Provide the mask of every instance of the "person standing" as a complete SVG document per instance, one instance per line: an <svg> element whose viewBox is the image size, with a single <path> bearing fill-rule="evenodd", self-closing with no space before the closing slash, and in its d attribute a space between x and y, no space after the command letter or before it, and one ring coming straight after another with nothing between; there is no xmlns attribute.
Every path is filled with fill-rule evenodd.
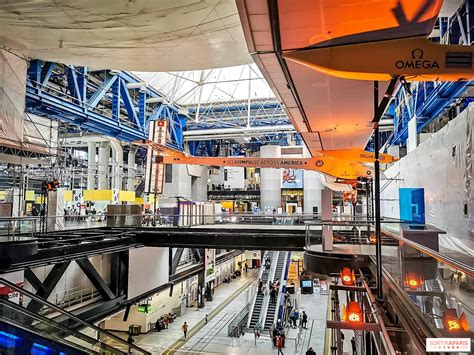
<svg viewBox="0 0 474 355"><path fill-rule="evenodd" d="M182 330L184 335L184 339L186 339L187 336L188 326L186 322L185 321L182 327Z"/></svg>
<svg viewBox="0 0 474 355"><path fill-rule="evenodd" d="M127 340L128 345L129 343L129 348L128 352L131 353L131 345L133 345L134 341L132 335L130 334Z"/></svg>
<svg viewBox="0 0 474 355"><path fill-rule="evenodd" d="M244 265L245 271L246 274L248 271L248 266L246 261Z"/></svg>
<svg viewBox="0 0 474 355"><path fill-rule="evenodd" d="M305 330L306 329L307 321L308 321L308 317L306 313L305 312L304 310L302 313L302 326Z"/></svg>
<svg viewBox="0 0 474 355"><path fill-rule="evenodd" d="M311 346L306 352L306 355L316 355L316 353Z"/></svg>
<svg viewBox="0 0 474 355"><path fill-rule="evenodd" d="M206 314L205 317L205 324L209 323L208 322L208 314Z"/></svg>
<svg viewBox="0 0 474 355"><path fill-rule="evenodd" d="M277 343L278 355L281 354L283 355L283 350L282 352L283 344L283 340L281 336L279 334L277 337Z"/></svg>

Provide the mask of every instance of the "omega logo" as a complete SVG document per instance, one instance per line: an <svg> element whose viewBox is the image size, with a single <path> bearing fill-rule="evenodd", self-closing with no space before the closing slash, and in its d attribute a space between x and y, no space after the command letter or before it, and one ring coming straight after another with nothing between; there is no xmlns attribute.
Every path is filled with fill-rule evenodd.
<svg viewBox="0 0 474 355"><path fill-rule="evenodd" d="M324 162L323 161L318 159L317 161L316 159L315 165L318 167L320 167L324 165Z"/></svg>
<svg viewBox="0 0 474 355"><path fill-rule="evenodd" d="M403 61L405 60L399 60L395 63L396 69L421 69L421 68L425 69L440 68L436 60L432 61L423 58L424 54L423 50L420 48L414 48L411 53L411 60Z"/></svg>

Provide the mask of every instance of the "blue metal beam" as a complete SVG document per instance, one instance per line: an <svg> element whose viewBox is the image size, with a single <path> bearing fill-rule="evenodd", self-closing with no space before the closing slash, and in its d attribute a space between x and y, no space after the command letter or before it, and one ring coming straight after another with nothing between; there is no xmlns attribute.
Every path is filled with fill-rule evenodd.
<svg viewBox="0 0 474 355"><path fill-rule="evenodd" d="M169 145L176 149L182 149L183 143L182 133L185 126L185 118L180 112L180 108L172 103L162 103L164 96L157 90L151 87L139 87L142 81L129 72L116 72L112 73L108 70L90 71L85 67L77 67L37 60L31 60L29 65L26 92L26 111L45 117L74 124L83 129L117 138L129 142L148 138L150 121L161 119L167 120L169 129L172 133ZM155 98L151 104L147 103L147 98ZM134 84L130 90L126 84Z"/></svg>

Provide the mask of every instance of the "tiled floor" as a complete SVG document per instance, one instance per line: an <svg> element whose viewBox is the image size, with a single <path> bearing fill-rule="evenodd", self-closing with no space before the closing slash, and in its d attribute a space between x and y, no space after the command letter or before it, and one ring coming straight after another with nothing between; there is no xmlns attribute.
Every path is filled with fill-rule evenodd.
<svg viewBox="0 0 474 355"><path fill-rule="evenodd" d="M219 353L234 354L274 354L278 351L272 348L272 343L268 334L261 334L260 338L255 339L253 333L248 333L238 339L228 337L228 326L232 319L246 305L246 295L244 291L211 319L186 341L186 342L175 354ZM296 295L300 310L305 310L309 316L308 327L302 330L298 342L298 329L290 329L287 334L286 345L282 352L289 354L304 354L311 345L317 354L322 354L324 346L325 327L327 308L327 295L322 295L317 292L312 295ZM182 337L181 326L184 321L188 322L191 331L204 317L207 312L208 314L250 279L244 277L227 285L222 285L216 289L214 301L207 303L205 308L198 311L192 309L170 326L170 329L163 332L146 335L137 340L135 344L155 354L162 353ZM256 276L252 275L252 279Z"/></svg>
<svg viewBox="0 0 474 355"><path fill-rule="evenodd" d="M137 337L135 344L145 350L150 351L154 354L159 354L165 351L184 335L180 329L185 320L189 326L188 337L189 341L184 345L186 346L191 340L195 341L200 339L200 331L192 337L193 328L204 319L206 314L211 315L213 311L227 299L246 284L257 280L257 270L249 270L247 275L243 274L239 279L234 280L228 284L222 284L215 289L213 302L206 302L205 307L198 310L195 308L188 308L187 312L182 316L177 318L174 323L170 324L168 329L158 333L153 333ZM224 322L228 322L241 310L237 308L229 309L226 307L215 315L214 318L209 317L208 324L202 328L208 330L214 327L218 327ZM245 289L230 305L236 302L242 302L242 307L245 302L246 294Z"/></svg>
<svg viewBox="0 0 474 355"><path fill-rule="evenodd" d="M245 303L242 297L240 297L226 307L214 320L204 327L180 349L179 354L207 353L246 354L256 354L261 355L270 354L274 354L278 351L272 348L272 344L269 334L262 334L257 340L251 332L238 339L233 339L227 336L227 325L230 320L228 315L240 311ZM305 310L309 317L307 329L302 330L298 341L297 341L299 329L289 329L286 336L286 343L283 352L289 354L304 354L311 345L317 354L322 354L324 346L324 341L326 325L327 295L321 295L319 292L312 295L296 295L300 305L300 311Z"/></svg>

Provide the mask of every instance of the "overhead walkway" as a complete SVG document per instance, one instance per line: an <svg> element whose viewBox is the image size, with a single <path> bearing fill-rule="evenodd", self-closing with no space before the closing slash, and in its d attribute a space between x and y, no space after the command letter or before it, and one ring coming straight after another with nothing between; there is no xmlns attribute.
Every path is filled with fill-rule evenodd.
<svg viewBox="0 0 474 355"><path fill-rule="evenodd" d="M32 354L35 344L49 352L66 350L72 353L85 354L127 354L132 348L134 353L141 354L151 354L139 347L128 343L124 340L79 318L55 305L48 302L19 286L1 278L0 284L11 289L18 297L16 302L0 298L1 319L0 328L9 334L9 338L20 344L13 344L15 349L22 343L28 343L30 338L35 340L30 346ZM51 314L60 314L62 321L58 322L50 317ZM102 340L112 338L117 346L112 346ZM1 349L4 344L0 344L1 353L9 349Z"/></svg>

